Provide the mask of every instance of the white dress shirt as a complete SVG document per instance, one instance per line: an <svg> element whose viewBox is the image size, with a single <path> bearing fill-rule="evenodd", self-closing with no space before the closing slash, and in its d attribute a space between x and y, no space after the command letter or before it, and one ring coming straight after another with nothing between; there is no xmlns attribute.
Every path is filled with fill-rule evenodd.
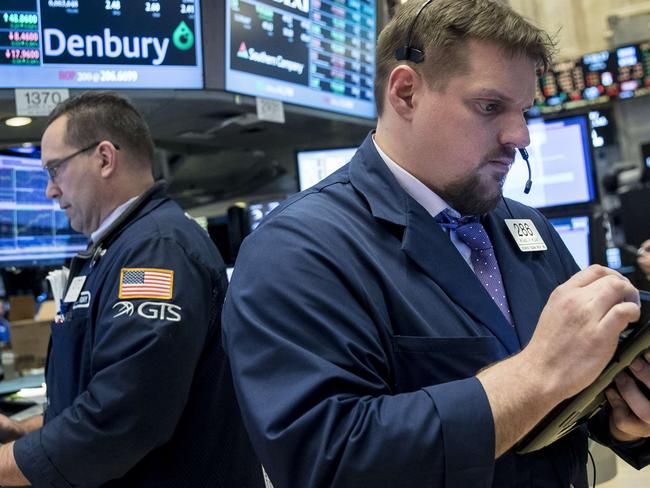
<svg viewBox="0 0 650 488"><path fill-rule="evenodd" d="M104 219L98 228L91 234L90 238L91 242L97 242L103 235L111 224L119 218L129 206L132 202L133 203L140 195L133 197L117 207Z"/></svg>
<svg viewBox="0 0 650 488"><path fill-rule="evenodd" d="M401 188L417 202L434 218L445 209L449 209L451 215L460 218L460 214L428 187L385 154L376 142L373 134L373 142L380 156L396 179ZM468 265L473 269L471 262L471 249L459 239L454 230L447 230L448 234L453 244L458 250Z"/></svg>

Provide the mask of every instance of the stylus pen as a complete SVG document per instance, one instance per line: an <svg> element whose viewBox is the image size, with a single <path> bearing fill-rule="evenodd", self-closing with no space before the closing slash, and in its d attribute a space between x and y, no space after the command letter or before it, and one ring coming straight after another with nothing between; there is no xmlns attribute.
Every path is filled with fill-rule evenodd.
<svg viewBox="0 0 650 488"><path fill-rule="evenodd" d="M627 251L631 253L635 254L638 256L642 255L645 252L650 252L650 247L643 247L637 248L634 246L627 244L623 244L621 247Z"/></svg>

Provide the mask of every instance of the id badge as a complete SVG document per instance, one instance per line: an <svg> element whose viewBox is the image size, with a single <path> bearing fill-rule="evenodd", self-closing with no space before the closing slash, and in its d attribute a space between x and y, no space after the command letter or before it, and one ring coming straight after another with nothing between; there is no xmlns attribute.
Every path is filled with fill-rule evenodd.
<svg viewBox="0 0 650 488"><path fill-rule="evenodd" d="M531 219L505 219L505 223L519 248L523 252L543 251L547 250L547 247Z"/></svg>
<svg viewBox="0 0 650 488"><path fill-rule="evenodd" d="M74 278L70 285L64 298L64 303L72 303L77 301L85 283L87 276L79 276Z"/></svg>

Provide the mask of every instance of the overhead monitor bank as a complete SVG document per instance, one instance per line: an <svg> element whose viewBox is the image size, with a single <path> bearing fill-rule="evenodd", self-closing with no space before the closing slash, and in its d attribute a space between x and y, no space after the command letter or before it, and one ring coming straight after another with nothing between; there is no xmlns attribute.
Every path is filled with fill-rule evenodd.
<svg viewBox="0 0 650 488"><path fill-rule="evenodd" d="M199 0L153 0L149 1L119 0L0 0L0 88L26 87L109 88L203 88L203 81Z"/></svg>
<svg viewBox="0 0 650 488"><path fill-rule="evenodd" d="M249 95L276 99L295 104L368 118L375 117L373 86L375 64L376 9L374 0L226 0L225 90Z"/></svg>

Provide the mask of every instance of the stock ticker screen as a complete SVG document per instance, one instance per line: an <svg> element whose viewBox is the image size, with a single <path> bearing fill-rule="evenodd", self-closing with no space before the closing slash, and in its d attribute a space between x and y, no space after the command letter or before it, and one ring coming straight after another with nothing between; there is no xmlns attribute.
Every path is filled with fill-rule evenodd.
<svg viewBox="0 0 650 488"><path fill-rule="evenodd" d="M375 64L376 13L374 0L228 0L226 27L226 90L249 95L277 99L295 104L369 118L375 117L373 88Z"/></svg>
<svg viewBox="0 0 650 488"><path fill-rule="evenodd" d="M0 267L48 264L57 264L85 249L87 242L87 238L71 229L67 217L55 202L46 197L45 192L48 180L47 173L43 170L39 159L14 156L0 155Z"/></svg>
<svg viewBox="0 0 650 488"><path fill-rule="evenodd" d="M131 88L203 88L203 78L199 9L199 0L161 0L143 1L121 0L0 0L0 87Z"/></svg>
<svg viewBox="0 0 650 488"><path fill-rule="evenodd" d="M643 42L638 44L623 46L613 50L607 50L586 54L580 58L558 62L540 77L537 88L535 105L541 113L551 113L563 110L569 110L608 102L613 99L623 99L650 94L650 42Z"/></svg>
<svg viewBox="0 0 650 488"><path fill-rule="evenodd" d="M619 95L619 84L616 76L617 70L616 57L610 51L601 51L594 53L586 54L580 59L564 61L557 63L541 77L538 87L537 103L553 109L571 109L593 104L604 103Z"/></svg>
<svg viewBox="0 0 650 488"><path fill-rule="evenodd" d="M637 45L627 46L616 49L616 55L618 67L617 73L621 89L620 98L628 98L650 94L650 42L645 42Z"/></svg>

